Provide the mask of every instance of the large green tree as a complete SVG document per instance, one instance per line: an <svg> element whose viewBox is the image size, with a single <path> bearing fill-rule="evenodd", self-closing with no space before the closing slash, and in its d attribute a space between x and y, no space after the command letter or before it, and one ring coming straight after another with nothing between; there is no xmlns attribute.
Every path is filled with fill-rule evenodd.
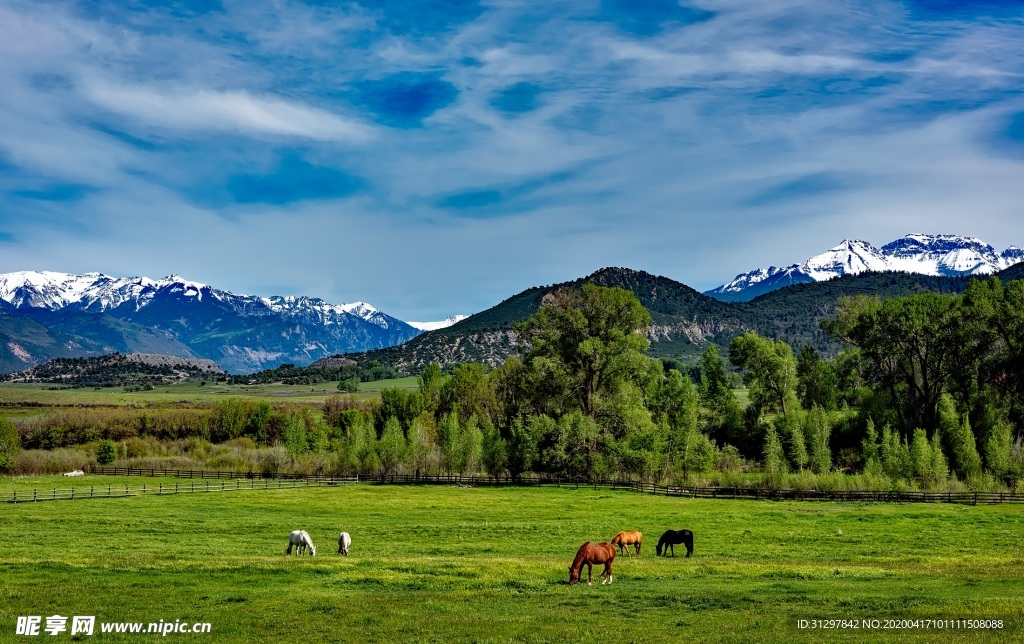
<svg viewBox="0 0 1024 644"><path fill-rule="evenodd" d="M927 293L880 301L870 297L842 298L838 303L835 318L824 322L823 327L832 335L858 348L864 365L863 372L868 383L887 394L904 435L909 437L916 428L935 429L938 424L938 402L944 391L948 391L951 376L958 365L962 366L966 349L963 320L957 297Z"/></svg>
<svg viewBox="0 0 1024 644"><path fill-rule="evenodd" d="M650 316L633 293L625 289L584 284L580 290L560 289L548 295L537 313L515 327L526 363L545 375L546 382L559 384L559 394L565 404L564 410L577 409L593 420L597 419L603 402L615 396L623 385L644 373L648 360L644 354L650 343L642 333L650 325Z"/></svg>
<svg viewBox="0 0 1024 644"><path fill-rule="evenodd" d="M735 366L747 370L745 379L750 389L750 401L761 412L777 410L784 415L798 408L796 393L797 378L795 361L790 346L782 341L773 341L748 331L741 336L733 339L729 347L729 359Z"/></svg>

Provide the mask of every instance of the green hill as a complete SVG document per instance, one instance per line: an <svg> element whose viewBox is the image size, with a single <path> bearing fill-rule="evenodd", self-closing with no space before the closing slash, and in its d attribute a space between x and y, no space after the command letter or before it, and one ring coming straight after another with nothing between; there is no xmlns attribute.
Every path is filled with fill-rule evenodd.
<svg viewBox="0 0 1024 644"><path fill-rule="evenodd" d="M539 308L548 293L562 287L577 288L585 282L625 288L635 293L652 315L652 324L648 331L651 356L693 363L709 344L715 344L724 350L732 339L750 329L766 336L784 340L795 346L809 345L828 356L840 350L840 345L820 330L820 321L831 316L841 296L868 295L885 298L926 292L960 293L971 278L926 276L904 273L884 273L849 275L825 282L798 284L763 295L749 302L722 302L668 278L626 268L605 268L587 277L555 285L528 289L450 327L425 333L402 345L386 349L344 355L364 368L375 363L402 373L415 373L431 361L445 365L479 360L495 366L515 352L514 324L525 319ZM1000 274L1002 279L1021 279L1024 265L1018 265Z"/></svg>

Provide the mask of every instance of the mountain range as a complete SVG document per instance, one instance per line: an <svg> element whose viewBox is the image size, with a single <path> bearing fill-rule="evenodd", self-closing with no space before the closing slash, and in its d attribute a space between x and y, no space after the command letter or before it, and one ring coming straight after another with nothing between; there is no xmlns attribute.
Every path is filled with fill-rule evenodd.
<svg viewBox="0 0 1024 644"><path fill-rule="evenodd" d="M750 329L770 338L784 340L794 347L809 346L826 355L835 355L842 346L820 329L820 321L833 315L838 300L845 296L867 295L884 298L929 292L944 294L960 293L974 276L934 276L900 272L848 274L828 281L800 283L768 293L748 302L728 302L712 298L672 279L626 268L604 268L584 278L549 286L530 288L486 310L446 328L421 334L403 345L325 359L311 365L315 367L343 363L362 367L383 366L401 373L416 373L431 361L445 366L473 360L495 366L516 352L514 325L534 313L550 293L560 288L578 288L585 283L620 287L632 291L651 315L652 323L645 333L651 343L648 355L692 364L711 343L725 356L730 340ZM996 274L1003 280L1024 279L1024 263L1019 263Z"/></svg>
<svg viewBox="0 0 1024 644"><path fill-rule="evenodd" d="M1024 250L1013 245L1001 253L977 238L952 235L911 234L877 248L862 240L845 240L837 246L802 263L781 267L759 268L737 276L731 281L704 293L722 301L749 301L760 295L795 284L824 281L841 276L869 272L893 271L935 276L987 275L998 272L1024 260Z"/></svg>
<svg viewBox="0 0 1024 644"><path fill-rule="evenodd" d="M422 331L363 302L336 306L312 297L260 297L236 294L172 275L159 281L143 277L117 278L97 273L17 272L0 275L0 371L17 371L56 357L80 357L113 353L156 353L211 360L231 372L253 371L286 362L307 364L319 358L345 352L397 345L414 337Z"/></svg>
<svg viewBox="0 0 1024 644"><path fill-rule="evenodd" d="M624 268L606 268L572 282L528 289L472 316L452 316L440 322L403 322L363 302L335 305L313 297L262 297L236 294L173 275L156 281L144 277L116 278L97 273L23 272L0 274L0 372L18 372L55 358L82 358L117 353L157 354L210 360L231 373L251 373L288 363L300 366L337 362L414 373L431 361L447 364L474 360L497 364L515 352L514 324L536 311L547 294L559 287L577 288L585 282L631 289L652 315L650 355L690 362L711 343L725 349L731 339L749 329L797 345L809 345L827 354L840 348L819 330L818 322L831 314L840 296L861 294L888 297L921 292L958 293L974 275L996 273L1004 279L1024 278L1024 252L1014 246L1000 254L978 239L945 235L910 235L877 249L863 241L848 241L801 264L752 272L705 294L668 278Z"/></svg>

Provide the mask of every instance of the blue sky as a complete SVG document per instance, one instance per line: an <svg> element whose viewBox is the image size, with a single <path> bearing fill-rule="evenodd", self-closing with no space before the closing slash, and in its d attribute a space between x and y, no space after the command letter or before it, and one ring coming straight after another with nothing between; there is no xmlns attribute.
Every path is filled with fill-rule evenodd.
<svg viewBox="0 0 1024 644"><path fill-rule="evenodd" d="M549 2L435 0L355 3L242 0L159 2L0 0L0 270L99 271L118 276L178 274L243 294L311 294L337 303L363 300L403 319L424 320L479 311L527 287L575 278L605 266L626 266L672 277L703 291L754 267L798 262L850 237L880 245L913 231L977 236L1001 249L1024 240L1024 3L1001 1L674 0Z"/></svg>

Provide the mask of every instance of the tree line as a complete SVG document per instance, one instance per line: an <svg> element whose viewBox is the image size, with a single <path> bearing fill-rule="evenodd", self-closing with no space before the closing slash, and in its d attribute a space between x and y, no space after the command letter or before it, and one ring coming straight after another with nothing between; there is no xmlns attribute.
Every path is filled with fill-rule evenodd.
<svg viewBox="0 0 1024 644"><path fill-rule="evenodd" d="M384 388L378 403L341 395L330 399L319 409L274 407L262 401L226 400L209 409L149 413L146 428L111 419L111 429L99 431L87 423L37 421L21 425L21 441L40 447L142 435L176 438L194 435L216 442L244 439L286 454L266 467L281 468L303 462L339 474L481 473L515 478L531 472L585 479L624 477L649 481L680 482L702 477L722 484L837 485L836 478L851 473L857 486L938 488L953 485L1016 487L1024 474L1021 433L1024 418L1024 282L1003 283L996 279L972 281L961 295L922 294L883 300L869 297L843 298L822 329L847 347L835 357L821 357L810 345L799 348L749 332L733 339L724 358L711 343L695 366L647 358L649 314L630 290L589 284L548 293L536 313L515 327L520 352L492 370L477 362L458 365L446 374L434 363L422 370L415 390ZM747 388L733 389L739 377Z"/></svg>

